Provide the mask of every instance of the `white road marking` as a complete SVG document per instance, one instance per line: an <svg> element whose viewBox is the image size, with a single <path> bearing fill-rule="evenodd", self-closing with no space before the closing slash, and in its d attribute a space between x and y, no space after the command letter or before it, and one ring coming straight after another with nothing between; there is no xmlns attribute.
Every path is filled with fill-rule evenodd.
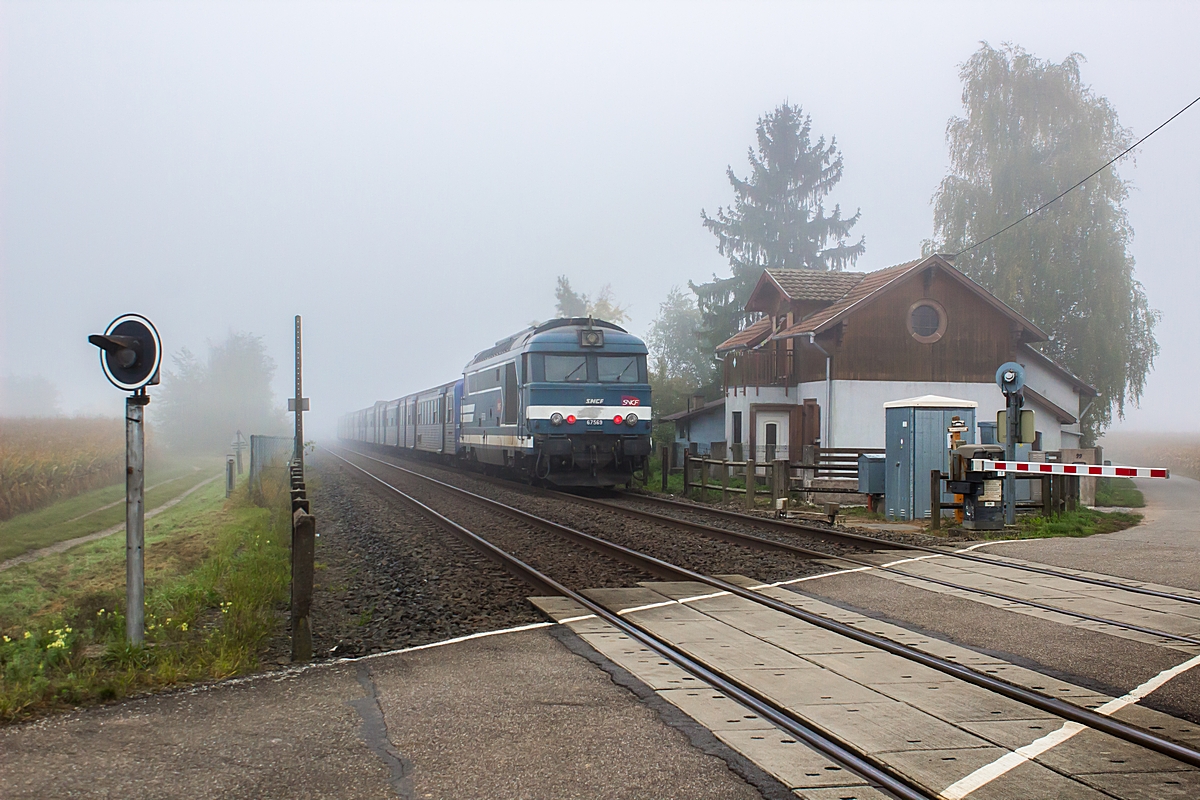
<svg viewBox="0 0 1200 800"><path fill-rule="evenodd" d="M868 566L839 570L766 584L761 584L749 587L750 592L769 588L776 588L815 579L853 573L863 572L906 563L948 556L953 554L934 554L902 559L875 566ZM721 591L627 608L619 610L615 613L622 616L630 613L677 604L684 604L731 595L730 591ZM559 620L557 624L567 624L597 618L593 613ZM965 553L985 545L1002 543L998 541L981 543L954 551L954 553Z"/></svg>
<svg viewBox="0 0 1200 800"><path fill-rule="evenodd" d="M527 624L510 628L480 632L431 643L388 651L365 656L342 659L336 662L364 660L380 657L424 650L476 639L543 628L552 626L559 623L549 622L541 622Z"/></svg>
<svg viewBox="0 0 1200 800"><path fill-rule="evenodd" d="M961 800L971 793L1015 768L1075 736L1087 728L1079 723L1065 722L1061 728L1034 741L969 774L941 792L940 796L948 800ZM1200 656L1196 656L1160 673L1123 696L1109 701L1097 709L1097 713L1109 716L1130 705L1135 704L1173 678L1200 664Z"/></svg>

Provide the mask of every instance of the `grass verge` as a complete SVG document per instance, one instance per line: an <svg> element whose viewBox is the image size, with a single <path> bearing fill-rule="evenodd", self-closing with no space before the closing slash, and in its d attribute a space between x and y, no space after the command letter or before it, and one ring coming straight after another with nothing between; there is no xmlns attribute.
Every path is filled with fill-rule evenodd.
<svg viewBox="0 0 1200 800"><path fill-rule="evenodd" d="M1142 492L1137 489L1133 480L1128 478L1099 478L1097 482L1095 504L1101 507L1112 507L1141 508L1145 506L1145 501Z"/></svg>
<svg viewBox="0 0 1200 800"><path fill-rule="evenodd" d="M1084 537L1123 530L1138 524L1142 519L1142 515L1128 512L1101 512L1085 508L1067 512L1049 518L1038 515L1018 516L1016 531L1011 529L993 532L968 532L973 538L992 539L1027 539L1061 537Z"/></svg>
<svg viewBox="0 0 1200 800"><path fill-rule="evenodd" d="M288 551L291 523L281 499L267 510L250 505L243 489L227 502L218 481L146 524L146 645L133 647L124 640L124 537L118 534L0 573L0 721L11 722L70 707L117 699L134 693L208 679L224 678L256 669L267 641L283 622L277 608L286 600L290 577Z"/></svg>
<svg viewBox="0 0 1200 800"><path fill-rule="evenodd" d="M125 522L125 484L120 483L87 492L36 511L25 513L0 523L0 561L63 541L97 532ZM147 474L146 508L152 510L216 474L220 464L214 458L195 462L169 462L161 465L153 464Z"/></svg>

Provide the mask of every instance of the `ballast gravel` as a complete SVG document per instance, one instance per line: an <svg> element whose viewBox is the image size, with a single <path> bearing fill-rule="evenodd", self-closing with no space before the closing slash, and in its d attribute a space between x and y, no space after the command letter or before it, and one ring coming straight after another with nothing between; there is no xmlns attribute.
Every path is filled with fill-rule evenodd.
<svg viewBox="0 0 1200 800"><path fill-rule="evenodd" d="M545 618L525 599L531 593L527 585L395 500L381 495L363 478L326 453L318 452L309 461L309 491L318 531L313 609L314 656L325 658L361 655L434 642L468 634L541 621Z"/></svg>

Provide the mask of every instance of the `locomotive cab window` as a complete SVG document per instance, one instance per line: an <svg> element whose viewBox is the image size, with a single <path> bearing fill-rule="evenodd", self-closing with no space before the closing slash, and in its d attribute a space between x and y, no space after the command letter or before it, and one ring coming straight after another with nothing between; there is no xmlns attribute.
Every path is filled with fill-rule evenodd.
<svg viewBox="0 0 1200 800"><path fill-rule="evenodd" d="M934 300L924 299L913 304L908 310L907 325L909 331L913 338L922 343L935 343L945 334L947 320L946 310Z"/></svg>
<svg viewBox="0 0 1200 800"><path fill-rule="evenodd" d="M584 382L588 381L587 357L583 355L544 355L544 380L550 382Z"/></svg>
<svg viewBox="0 0 1200 800"><path fill-rule="evenodd" d="M620 356L598 356L598 378L601 383L645 383L645 358L638 355L622 355Z"/></svg>

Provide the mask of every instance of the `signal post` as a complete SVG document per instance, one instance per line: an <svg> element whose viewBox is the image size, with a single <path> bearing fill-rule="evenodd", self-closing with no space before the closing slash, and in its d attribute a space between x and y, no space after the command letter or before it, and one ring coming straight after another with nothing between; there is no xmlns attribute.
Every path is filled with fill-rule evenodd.
<svg viewBox="0 0 1200 800"><path fill-rule="evenodd" d="M127 504L126 621L127 639L134 644L142 644L144 635L144 411L150 400L144 387L158 384L162 351L160 338L152 323L142 315L128 314L117 318L106 328L105 333L88 336L88 342L100 348L101 366L106 376L116 387L132 393L126 398L126 500Z"/></svg>

